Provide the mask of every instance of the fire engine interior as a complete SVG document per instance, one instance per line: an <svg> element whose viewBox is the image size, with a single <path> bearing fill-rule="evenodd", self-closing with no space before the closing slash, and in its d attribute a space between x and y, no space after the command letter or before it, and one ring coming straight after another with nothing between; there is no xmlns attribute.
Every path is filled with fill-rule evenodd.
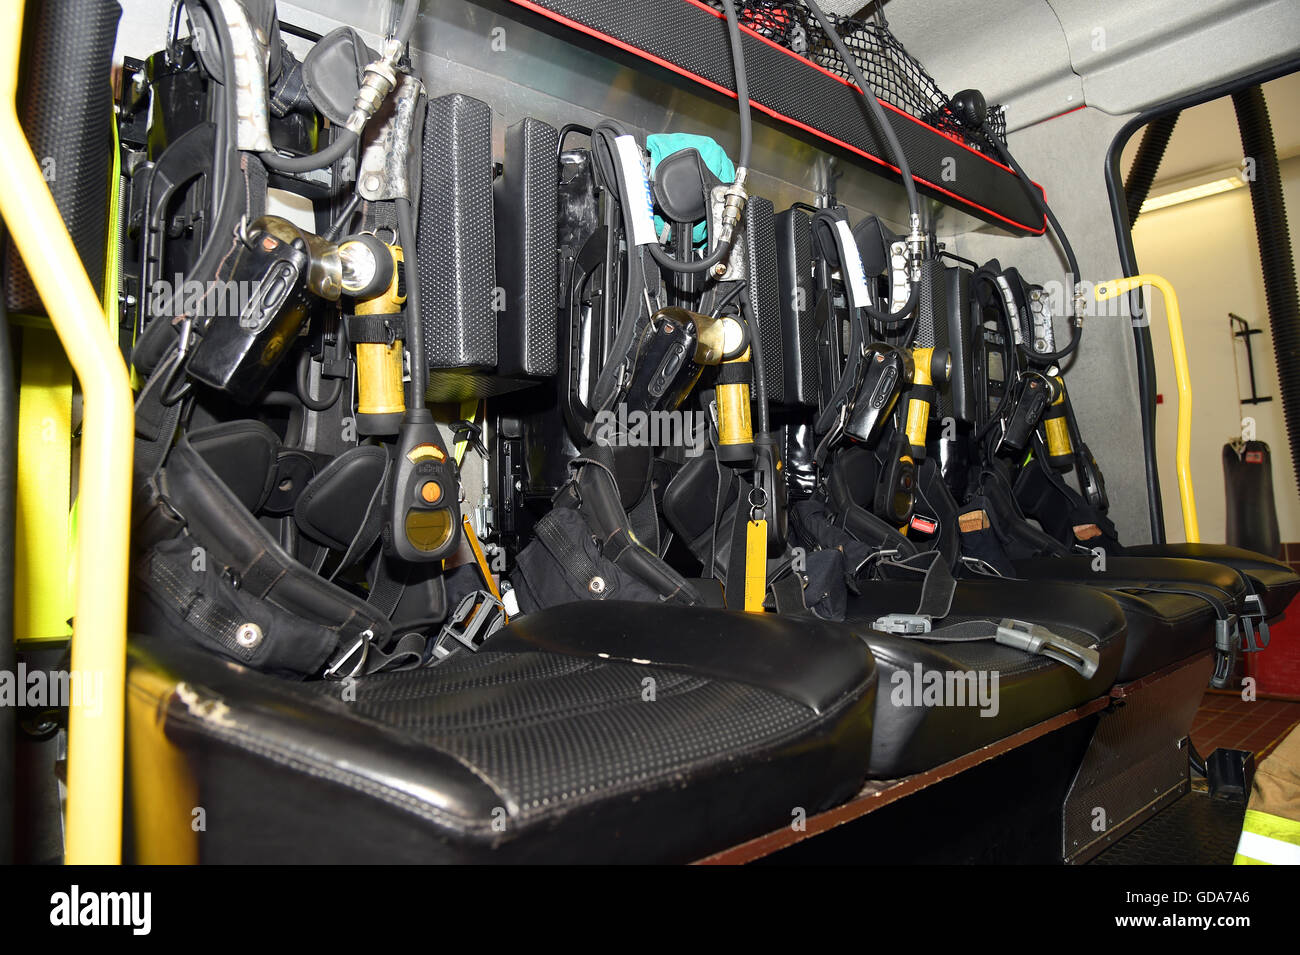
<svg viewBox="0 0 1300 955"><path fill-rule="evenodd" d="M1105 862L1191 801L1245 799L1254 758L1237 750L1196 751L1189 732L1207 688L1240 693L1252 658L1288 652L1281 620L1300 583L1280 551L1272 497L1294 498L1300 457L1300 315L1277 157L1260 86L1300 68L1300 11L1288 0L1230 0L1209 6L1161 0L796 0L52 0L2 5L0 205L4 220L0 523L17 531L2 551L0 670L48 677L49 696L0 707L0 860L17 862L276 863ZM1241 492L1231 534L1198 521L1190 436L1196 410L1235 400L1188 358L1183 331L1199 304L1143 265L1130 232L1178 112L1230 95L1238 107L1270 314L1247 317L1271 332L1290 443L1271 485ZM1184 861L1227 862L1197 832L1164 828L1164 849ZM1162 465L1156 416L1178 424Z"/></svg>

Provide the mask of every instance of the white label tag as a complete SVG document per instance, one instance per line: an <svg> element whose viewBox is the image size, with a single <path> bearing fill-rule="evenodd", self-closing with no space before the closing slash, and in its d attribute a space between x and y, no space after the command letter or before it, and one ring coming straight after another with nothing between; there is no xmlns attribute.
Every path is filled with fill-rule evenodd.
<svg viewBox="0 0 1300 955"><path fill-rule="evenodd" d="M856 308L872 304L867 281L859 250L848 223L843 220L836 220L835 226L842 248L841 272L848 291L850 306Z"/></svg>
<svg viewBox="0 0 1300 955"><path fill-rule="evenodd" d="M634 245L654 244L658 241L653 222L653 202L650 188L641 159L641 151L634 137L626 134L615 138L619 161L628 190L630 207L627 212L631 225L631 239Z"/></svg>

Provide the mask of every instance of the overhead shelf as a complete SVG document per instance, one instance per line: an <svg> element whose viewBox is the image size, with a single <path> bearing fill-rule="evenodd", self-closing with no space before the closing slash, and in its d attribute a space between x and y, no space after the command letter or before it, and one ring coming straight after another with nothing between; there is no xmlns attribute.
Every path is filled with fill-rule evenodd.
<svg viewBox="0 0 1300 955"><path fill-rule="evenodd" d="M511 0L511 2L730 97L736 93L725 20L720 12L695 0ZM834 148L860 158L864 165L898 181L900 174L874 130L854 84L741 25L752 107ZM918 192L1018 234L1043 234L1045 222L1009 167L881 99L910 164Z"/></svg>

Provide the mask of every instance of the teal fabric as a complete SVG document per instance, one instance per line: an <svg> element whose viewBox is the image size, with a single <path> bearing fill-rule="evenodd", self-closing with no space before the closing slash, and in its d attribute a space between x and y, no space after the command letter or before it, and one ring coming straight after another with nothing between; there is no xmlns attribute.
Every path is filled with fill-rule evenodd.
<svg viewBox="0 0 1300 955"><path fill-rule="evenodd" d="M677 152L691 148L698 151L707 168L725 184L733 183L736 174L733 162L712 137L691 134L673 133L649 135L646 140L650 158L650 167L652 176L660 161ZM707 240L707 224L702 221L695 225L692 235L693 240L697 245ZM657 214L654 219L656 233L662 236L667 223Z"/></svg>

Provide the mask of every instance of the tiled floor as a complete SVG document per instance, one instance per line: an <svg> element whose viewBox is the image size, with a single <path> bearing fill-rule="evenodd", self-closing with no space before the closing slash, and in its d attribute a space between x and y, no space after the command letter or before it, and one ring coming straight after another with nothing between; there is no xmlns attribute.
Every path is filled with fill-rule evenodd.
<svg viewBox="0 0 1300 955"><path fill-rule="evenodd" d="M1213 750L1220 747L1253 750L1256 754L1257 765L1300 721L1300 703L1268 700L1243 701L1239 696L1206 692L1191 727L1192 741L1198 752L1205 758Z"/></svg>

